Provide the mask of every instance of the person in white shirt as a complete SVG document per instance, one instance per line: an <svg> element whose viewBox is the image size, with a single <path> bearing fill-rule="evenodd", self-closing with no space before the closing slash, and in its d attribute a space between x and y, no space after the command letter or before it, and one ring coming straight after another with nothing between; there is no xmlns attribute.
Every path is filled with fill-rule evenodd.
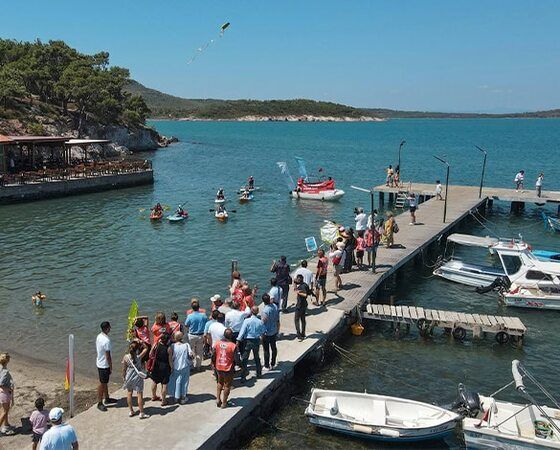
<svg viewBox="0 0 560 450"><path fill-rule="evenodd" d="M111 329L110 322L105 321L100 324L101 331L96 339L96 348L97 354L96 365L98 369L99 380L98 393L98 401L97 408L101 411L107 411L106 404L112 404L118 401L109 397L108 386L109 379L112 371L111 342L108 336ZM104 399L105 405L103 402Z"/></svg>
<svg viewBox="0 0 560 450"><path fill-rule="evenodd" d="M301 274L305 283L306 283L311 290L313 289L314 277L314 275L312 271L307 268L308 264L306 260L302 260L300 264L300 268L297 269L294 274L294 278ZM294 289L296 289L295 286Z"/></svg>
<svg viewBox="0 0 560 450"><path fill-rule="evenodd" d="M416 196L414 192L411 192L408 198L410 215L411 215L411 220L410 225L415 225L416 223L416 212L418 208L418 201Z"/></svg>
<svg viewBox="0 0 560 450"><path fill-rule="evenodd" d="M356 208L355 211L355 216L356 228L355 226L356 231L365 231L367 227L368 218L366 214L364 213L364 209L362 208Z"/></svg>
<svg viewBox="0 0 560 450"><path fill-rule="evenodd" d="M436 186L435 191L436 199L439 200L443 200L442 193L442 186L440 180L436 180Z"/></svg>
<svg viewBox="0 0 560 450"><path fill-rule="evenodd" d="M210 345L211 347L217 342L224 339L224 332L226 328L224 324L225 320L225 314L219 313L215 322L211 324L208 330L208 334L210 335L211 340Z"/></svg>
<svg viewBox="0 0 560 450"><path fill-rule="evenodd" d="M277 285L277 280L275 277L270 280L271 288L268 293L271 298L272 302L277 305L278 308L280 309L283 291L281 287Z"/></svg>
<svg viewBox="0 0 560 450"><path fill-rule="evenodd" d="M538 197L541 197L542 195L542 186L544 177L544 173L541 172L538 177L535 184L536 188L536 193Z"/></svg>
<svg viewBox="0 0 560 450"><path fill-rule="evenodd" d="M49 419L53 426L43 434L40 445L40 450L78 450L79 445L76 433L73 427L66 423L62 423L62 419L64 412L63 408L55 407L49 411Z"/></svg>
<svg viewBox="0 0 560 450"><path fill-rule="evenodd" d="M520 170L516 175L514 179L514 181L516 184L516 191L523 190L524 188L524 170Z"/></svg>

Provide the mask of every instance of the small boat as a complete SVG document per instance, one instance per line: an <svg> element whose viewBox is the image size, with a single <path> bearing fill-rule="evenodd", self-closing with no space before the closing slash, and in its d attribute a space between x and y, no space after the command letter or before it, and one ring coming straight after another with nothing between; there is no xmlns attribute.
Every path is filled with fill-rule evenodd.
<svg viewBox="0 0 560 450"><path fill-rule="evenodd" d="M464 416L462 424L466 447L470 449L497 449L510 450L533 449L543 450L548 449L560 449L560 406L553 396L524 368L518 360L513 360L512 365L513 380L496 392L500 392L511 384L515 384L516 389L523 399L523 403L511 403L495 399L494 394L488 397L477 394L469 393L466 397L468 401L456 402ZM535 400L524 385L524 377L531 381L552 403L554 407L541 406ZM459 390L460 394L463 387L461 384Z"/></svg>
<svg viewBox="0 0 560 450"><path fill-rule="evenodd" d="M524 287L512 284L509 290L502 292L501 297L502 302L507 306L535 309L560 310L560 285L558 289L541 289L537 287Z"/></svg>
<svg viewBox="0 0 560 450"><path fill-rule="evenodd" d="M556 232L560 232L560 219L551 216L546 214L543 210L541 213L545 226L545 230L550 229Z"/></svg>
<svg viewBox="0 0 560 450"><path fill-rule="evenodd" d="M372 440L396 442L410 442L439 439L452 432L461 417L456 413L434 405L406 399L373 394L317 389L313 389L310 400L305 412L312 424L316 426L345 434Z"/></svg>
<svg viewBox="0 0 560 450"><path fill-rule="evenodd" d="M226 202L226 198L224 197L222 198L216 198L214 202L217 204L224 204Z"/></svg>
<svg viewBox="0 0 560 450"><path fill-rule="evenodd" d="M183 211L183 213L180 213L176 212L172 215L168 216L167 218L169 222L181 222L188 218L188 213L187 211Z"/></svg>
<svg viewBox="0 0 560 450"><path fill-rule="evenodd" d="M162 219L163 215L163 211L158 211L152 210L150 214L150 220L154 221L158 221Z"/></svg>
<svg viewBox="0 0 560 450"><path fill-rule="evenodd" d="M293 198L300 199L316 200L325 201L336 201L340 199L346 193L340 189L310 191L312 190L299 190L295 189L297 190L291 191L291 195Z"/></svg>
<svg viewBox="0 0 560 450"><path fill-rule="evenodd" d="M218 221L222 221L223 222L227 221L229 216L226 210L222 211L215 211L215 216Z"/></svg>

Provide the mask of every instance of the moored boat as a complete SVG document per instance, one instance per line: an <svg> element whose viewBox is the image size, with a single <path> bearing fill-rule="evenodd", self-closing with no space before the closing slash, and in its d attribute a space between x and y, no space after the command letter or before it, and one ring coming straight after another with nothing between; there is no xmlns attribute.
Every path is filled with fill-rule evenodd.
<svg viewBox="0 0 560 450"><path fill-rule="evenodd" d="M453 412L434 405L406 399L372 394L330 390L314 389L305 412L310 422L316 426L341 433L371 440L398 442L409 442L439 439L453 431L460 416Z"/></svg>
<svg viewBox="0 0 560 450"><path fill-rule="evenodd" d="M534 309L560 310L560 289L550 289L542 290L538 288L523 287L513 284L508 291L504 291L501 295L502 301L506 306L527 308Z"/></svg>
<svg viewBox="0 0 560 450"><path fill-rule="evenodd" d="M515 382L516 390L523 396L523 403L513 403L494 399L495 394L487 396L469 393L467 402L456 402L465 416L462 421L463 431L467 448L472 449L497 449L510 450L533 449L560 449L560 406L551 394L523 367L519 361L513 360L512 365L513 381L497 391L498 393ZM524 385L524 377L532 381L537 388L553 403L554 407L541 406L535 400ZM463 387L460 384L460 392Z"/></svg>

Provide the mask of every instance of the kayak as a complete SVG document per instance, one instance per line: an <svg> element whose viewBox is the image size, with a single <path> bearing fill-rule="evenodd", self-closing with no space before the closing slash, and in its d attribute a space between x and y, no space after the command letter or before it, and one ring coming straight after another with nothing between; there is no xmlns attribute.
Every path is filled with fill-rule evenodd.
<svg viewBox="0 0 560 450"><path fill-rule="evenodd" d="M170 222L179 222L183 221L188 218L188 214L189 213L185 212L182 214L178 214L176 213L167 217L167 218L169 221Z"/></svg>
<svg viewBox="0 0 560 450"><path fill-rule="evenodd" d="M225 198L221 199L216 198L215 201L216 204L221 204L225 203L226 199Z"/></svg>
<svg viewBox="0 0 560 450"><path fill-rule="evenodd" d="M246 203L253 200L254 198L253 194L248 195L250 196L245 197L243 196L239 197L239 202L242 203Z"/></svg>
<svg viewBox="0 0 560 450"><path fill-rule="evenodd" d="M215 214L216 219L224 222L228 220L228 215L227 211L221 212L216 211Z"/></svg>
<svg viewBox="0 0 560 450"><path fill-rule="evenodd" d="M158 212L154 211L153 210L150 214L150 220L154 221L158 221L162 219L163 215L163 211Z"/></svg>

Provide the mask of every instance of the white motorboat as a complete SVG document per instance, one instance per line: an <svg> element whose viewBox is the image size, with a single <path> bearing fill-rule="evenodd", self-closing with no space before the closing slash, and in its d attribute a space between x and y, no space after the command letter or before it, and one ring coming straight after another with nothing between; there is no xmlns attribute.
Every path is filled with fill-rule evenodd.
<svg viewBox="0 0 560 450"><path fill-rule="evenodd" d="M291 191L291 195L293 198L300 199L314 200L325 201L336 201L340 199L346 193L340 189L334 189L332 190L325 190L313 192L308 192L295 190Z"/></svg>
<svg viewBox="0 0 560 450"><path fill-rule="evenodd" d="M466 446L470 449L497 449L510 450L533 449L560 449L560 405L516 359L512 363L513 381L502 388L498 392L515 383L516 388L525 400L523 404L506 402L494 399L494 395L488 396L470 395L471 400L476 397L476 401L471 401L463 410L467 415L462 422ZM523 380L524 376L532 382L553 404L555 408L539 405L527 391Z"/></svg>
<svg viewBox="0 0 560 450"><path fill-rule="evenodd" d="M530 246L521 240L499 240L492 242L492 238L479 238L470 236L474 239L465 240L465 235L457 235L451 234L447 240L458 244L488 248L491 253L497 255L502 267L466 264L457 258L451 258L443 261L434 269L434 274L452 281L473 286L490 286L495 279L501 276L506 277L510 283L529 288L552 289L560 289L560 265L555 262L540 260L532 254Z"/></svg>
<svg viewBox="0 0 560 450"><path fill-rule="evenodd" d="M410 442L437 439L441 438L453 431L460 416L453 412L434 405L406 399L373 394L317 389L313 389L310 401L305 413L309 418L310 422L316 426L345 434L372 440L399 442Z"/></svg>
<svg viewBox="0 0 560 450"><path fill-rule="evenodd" d="M502 302L507 306L535 309L560 310L560 289L545 289L524 287L513 284L510 289L501 293Z"/></svg>

